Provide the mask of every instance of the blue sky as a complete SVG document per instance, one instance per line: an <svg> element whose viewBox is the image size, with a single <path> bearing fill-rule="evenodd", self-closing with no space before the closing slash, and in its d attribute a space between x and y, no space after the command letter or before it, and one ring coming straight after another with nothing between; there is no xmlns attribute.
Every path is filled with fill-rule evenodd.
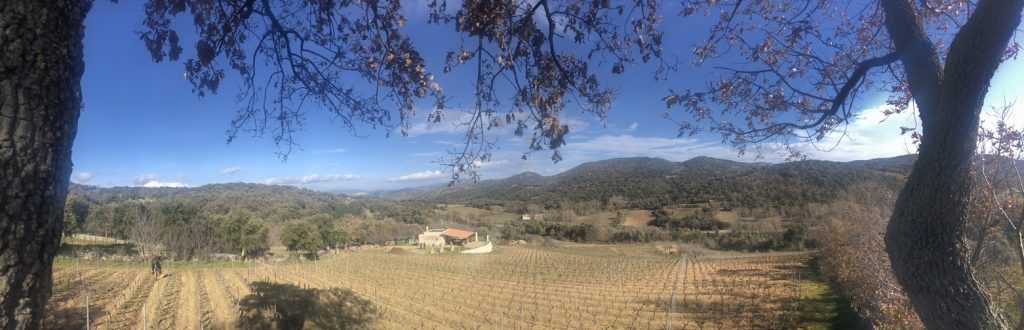
<svg viewBox="0 0 1024 330"><path fill-rule="evenodd" d="M418 104L420 116L414 119L410 137L361 127L357 136L331 121L324 110L308 108L304 129L296 137L302 149L292 151L286 162L277 156L278 149L269 138L243 136L227 145L226 131L236 109L237 78L229 75L219 94L198 98L184 79L182 62L153 63L135 31L141 30L142 9L139 3L97 1L86 21L85 55L86 71L82 81L84 106L73 151L74 170L71 181L98 186L191 186L222 182L249 182L292 185L321 190L382 190L447 182L449 174L436 162L460 140L460 133L447 122L427 125L428 99ZM676 138L677 125L661 117L665 109L661 99L671 87L678 90L706 82L708 73L684 67L664 81L653 81L645 67L630 67L625 75L607 75L605 81L618 92L615 103L605 123L575 111L567 111L571 132L560 163L551 163L549 152L534 153L528 160L520 160L528 142L502 130L491 134L499 137L499 148L492 162L483 165L483 179L500 178L528 170L547 175L558 173L584 162L617 157L649 156L681 161L697 156L708 156L752 162L720 142L718 135ZM895 116L883 121L881 102L860 101L860 119L852 122L842 143L834 136L818 144L804 146L812 158L840 161L895 156L914 151L914 146L900 134L899 126L912 126L913 118ZM445 51L456 48L459 38L448 26L425 26L420 6L409 6L409 32L434 72L439 72ZM994 81L987 99L997 103L1024 94L1019 79L1024 71L1021 59L1003 64ZM688 61L689 49L700 36L690 27L701 22L667 19L664 28L669 51ZM466 70L438 76L438 81L456 104L471 104L472 91ZM767 161L782 161L777 155L768 154ZM1024 114L1017 110L1018 123L1024 124ZM447 117L456 120L459 115L454 109ZM191 42L186 36L183 43L188 50Z"/></svg>

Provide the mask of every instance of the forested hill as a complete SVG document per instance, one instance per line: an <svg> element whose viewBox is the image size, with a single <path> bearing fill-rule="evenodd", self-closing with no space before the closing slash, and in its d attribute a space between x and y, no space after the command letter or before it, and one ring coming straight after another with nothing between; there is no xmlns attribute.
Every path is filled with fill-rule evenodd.
<svg viewBox="0 0 1024 330"><path fill-rule="evenodd" d="M228 199L251 198L258 199L264 196L275 196L290 199L299 199L318 200L328 202L347 199L345 194L322 192L288 186L256 184L252 183L225 183L209 184L197 187L182 188L162 187L157 188L143 187L116 187L104 188L72 183L70 193L86 196L100 203L106 203L123 200L140 199L155 199L180 197L187 198L214 199L224 198Z"/></svg>
<svg viewBox="0 0 1024 330"><path fill-rule="evenodd" d="M621 158L585 163L558 175L547 176L526 172L508 178L425 191L414 198L433 202L487 204L504 204L522 202L545 205L562 201L606 201L613 196L625 197L633 207L645 208L678 203L698 203L710 200L729 201L748 206L779 205L798 205L810 202L830 201L847 186L856 182L873 181L885 184L899 184L913 162L914 156L896 157L843 163L811 160L777 164L737 162L707 157L699 157L682 162L674 162L657 158Z"/></svg>
<svg viewBox="0 0 1024 330"><path fill-rule="evenodd" d="M273 223L320 214L326 214L338 217L347 214L361 214L365 208L362 203L350 201L349 197L342 194L321 192L293 187L245 183L228 183L224 184L210 184L194 188L100 187L72 184L68 195L69 202L85 205L93 217L99 216L107 220L119 216L128 217L134 213L139 203L145 204L163 213L167 213L171 210L186 209L187 212L201 212L212 215L224 215L238 211L249 212ZM88 215L83 215L80 220L87 220Z"/></svg>

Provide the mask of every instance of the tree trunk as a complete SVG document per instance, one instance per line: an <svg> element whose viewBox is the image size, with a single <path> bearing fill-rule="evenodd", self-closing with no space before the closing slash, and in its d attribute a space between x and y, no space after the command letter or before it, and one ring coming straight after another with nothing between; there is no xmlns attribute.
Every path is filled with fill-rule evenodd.
<svg viewBox="0 0 1024 330"><path fill-rule="evenodd" d="M906 72L907 79L921 118L922 136L918 158L898 199L886 233L885 239L894 273L924 324L930 329L1003 329L1007 326L993 311L991 302L973 273L965 232L972 189L971 166L976 147L980 111L992 77L999 66L1005 49L1015 29L1020 23L1024 0L979 0L974 11L950 43L943 67L911 0L882 0L886 27Z"/></svg>
<svg viewBox="0 0 1024 330"><path fill-rule="evenodd" d="M0 286L0 329L37 329L51 291L52 262L61 238L63 210L72 168L71 151L81 105L80 79L84 69L82 40L84 35L83 21L91 2L80 0L1 0L0 5Z"/></svg>
<svg viewBox="0 0 1024 330"><path fill-rule="evenodd" d="M1006 327L992 311L990 301L973 275L968 245L964 237L971 187L970 168L974 145L974 134L961 135L950 131L934 131L922 140L920 155L899 197L886 234L886 243L894 273L913 304L922 321L931 329L1000 329ZM959 131L976 131L977 116L974 121L966 120L958 125L973 125L975 129Z"/></svg>

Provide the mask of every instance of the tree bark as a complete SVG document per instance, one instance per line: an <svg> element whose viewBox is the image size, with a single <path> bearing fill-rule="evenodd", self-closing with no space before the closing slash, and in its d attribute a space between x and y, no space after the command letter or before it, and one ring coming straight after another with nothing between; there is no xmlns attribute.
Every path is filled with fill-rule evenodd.
<svg viewBox="0 0 1024 330"><path fill-rule="evenodd" d="M894 273L913 304L922 321L931 329L1001 329L1006 327L992 310L990 301L973 275L968 245L964 237L971 186L970 169L970 155L944 151L941 141L955 142L963 149L972 149L974 139L947 131L938 131L931 134L931 141L922 140L920 155L899 197L886 234L886 243Z"/></svg>
<svg viewBox="0 0 1024 330"><path fill-rule="evenodd" d="M928 40L910 0L882 0L887 28L907 73L908 81L922 121L923 135L921 140L918 159L897 201L885 238L894 273L907 294L924 324L931 329L1001 329L1007 326L992 309L992 303L975 277L965 230L971 198L971 164L975 150L980 111L991 79L1001 62L1001 56L1014 30L1019 25L1024 0L982 0L951 43L944 68L938 70L939 62L932 43Z"/></svg>
<svg viewBox="0 0 1024 330"><path fill-rule="evenodd" d="M52 261L61 239L63 210L72 168L71 150L81 106L80 80L84 70L82 39L84 35L83 19L92 2L85 0L1 0L0 5L0 329L39 329L44 307L51 292Z"/></svg>

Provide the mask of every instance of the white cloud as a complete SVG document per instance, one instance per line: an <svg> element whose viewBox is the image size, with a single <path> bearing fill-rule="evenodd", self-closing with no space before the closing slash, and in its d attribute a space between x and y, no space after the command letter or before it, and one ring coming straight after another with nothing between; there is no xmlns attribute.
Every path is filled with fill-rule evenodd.
<svg viewBox="0 0 1024 330"><path fill-rule="evenodd" d="M800 143L799 145L811 158L839 161L847 161L898 156L916 152L917 146L913 144L911 133L901 134L901 127L916 127L915 118L915 112L910 109L903 113L886 116L885 111L890 108L885 105L862 110L845 128L845 135L840 129L820 141Z"/></svg>
<svg viewBox="0 0 1024 330"><path fill-rule="evenodd" d="M350 174L312 174L304 176L298 176L276 177L266 179L262 182L269 185L289 185L304 184L321 183L343 181L349 181L359 179L355 176Z"/></svg>
<svg viewBox="0 0 1024 330"><path fill-rule="evenodd" d="M148 181L141 186L151 188L160 187L165 187L180 188L189 187L186 184L178 182L162 182L153 180L155 181Z"/></svg>
<svg viewBox="0 0 1024 330"><path fill-rule="evenodd" d="M338 149L333 149L321 151L321 153L328 154L339 154L344 153L348 150L347 149L341 148L336 148Z"/></svg>
<svg viewBox="0 0 1024 330"><path fill-rule="evenodd" d="M177 188L184 187L188 187L188 185L181 182L165 182L159 181L156 175L151 173L145 173L133 177L133 182L136 186L151 187L173 187ZM180 179L184 176L178 175L178 179Z"/></svg>
<svg viewBox="0 0 1024 330"><path fill-rule="evenodd" d="M846 127L845 136L840 130L820 141L812 142L800 142L792 144L807 154L810 158L840 161L846 161L898 156L917 151L910 138L910 133L901 136L900 127L915 127L913 111L892 115L887 118L885 114L886 106L880 106L861 111ZM568 143L563 149L563 154L568 160L581 162L609 158L642 156L662 158L675 161L682 161L698 156L706 156L727 159L736 159L739 154L737 150L712 138L680 138L642 137L629 134L621 135L603 135L588 140ZM779 144L766 143L762 146L764 161L776 162L784 160L783 150ZM755 151L751 148L748 153L737 160L754 161ZM638 127L638 123L633 123L630 128Z"/></svg>
<svg viewBox="0 0 1024 330"><path fill-rule="evenodd" d="M73 181L77 183L87 183L91 181L94 177L94 174L89 172L78 172L73 175Z"/></svg>
<svg viewBox="0 0 1024 330"><path fill-rule="evenodd" d="M588 122L584 120L566 116L560 118L561 122L569 127L570 133L580 133L585 131L591 126Z"/></svg>
<svg viewBox="0 0 1024 330"><path fill-rule="evenodd" d="M485 169L494 168L498 167L509 162L507 159L503 159L499 160L493 160L485 162L483 162L479 160L476 160L472 163L476 166L481 169Z"/></svg>
<svg viewBox="0 0 1024 330"><path fill-rule="evenodd" d="M635 131L638 127L638 122L633 122L628 128L627 130L630 131Z"/></svg>
<svg viewBox="0 0 1024 330"><path fill-rule="evenodd" d="M217 174L222 175L229 175L237 173L241 171L243 169L240 167L229 167L224 169Z"/></svg>
<svg viewBox="0 0 1024 330"><path fill-rule="evenodd" d="M580 153L584 154L582 160L589 160L622 157L655 157L678 161L686 160L698 156L709 156L723 158L735 157L737 153L721 143L713 142L702 142L693 138L678 138L640 137L628 134L622 135L603 135L586 141L570 143L563 148L563 153L569 155Z"/></svg>
<svg viewBox="0 0 1024 330"><path fill-rule="evenodd" d="M155 174L149 173L144 173L133 177L133 183L137 186L145 185L147 183L152 181L156 181L157 177Z"/></svg>
<svg viewBox="0 0 1024 330"><path fill-rule="evenodd" d="M463 124L473 119L473 113L466 110L458 109L447 109L442 111L442 116L440 121L436 123L428 120L427 115L419 115L412 119L410 129L407 131L410 137L433 134L452 134L462 136L466 134L467 126ZM506 139L514 137L515 123L505 123L505 115L501 113L494 114L498 119L495 127L488 128L486 134L491 137L500 136ZM571 133L579 133L588 130L591 125L587 120L572 117L565 115L559 118L562 124L568 125ZM531 127L534 126L535 122L528 122L527 125ZM395 134L400 133L400 128L396 128ZM462 140L454 143L461 144ZM445 144L450 144L453 142L449 142Z"/></svg>
<svg viewBox="0 0 1024 330"><path fill-rule="evenodd" d="M442 115L439 122L428 121L427 115L430 112L418 111L421 115L414 117L411 121L411 125L408 131L408 136L413 137L423 135L443 133L450 134L465 134L465 126L459 126L459 123L467 122L473 118L471 113L456 109L447 109L441 111ZM400 133L402 127L398 127L395 132Z"/></svg>
<svg viewBox="0 0 1024 330"><path fill-rule="evenodd" d="M425 171L417 172L401 176L394 178L390 178L389 181L396 181L419 180L428 179L440 177L444 175L442 171L438 170L432 171Z"/></svg>

